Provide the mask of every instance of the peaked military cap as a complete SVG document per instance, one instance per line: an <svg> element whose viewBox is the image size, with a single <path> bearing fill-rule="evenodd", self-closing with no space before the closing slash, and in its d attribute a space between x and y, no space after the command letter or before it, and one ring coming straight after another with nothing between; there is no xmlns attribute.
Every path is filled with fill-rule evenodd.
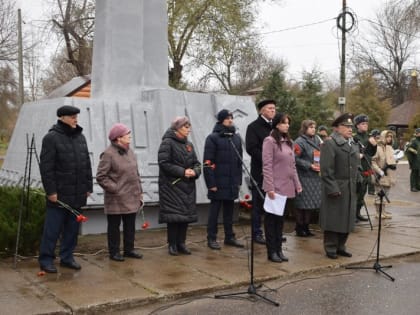
<svg viewBox="0 0 420 315"><path fill-rule="evenodd" d="M335 119L332 124L333 127L337 127L340 125L353 126L353 120L352 122L353 116L351 113L344 113Z"/></svg>

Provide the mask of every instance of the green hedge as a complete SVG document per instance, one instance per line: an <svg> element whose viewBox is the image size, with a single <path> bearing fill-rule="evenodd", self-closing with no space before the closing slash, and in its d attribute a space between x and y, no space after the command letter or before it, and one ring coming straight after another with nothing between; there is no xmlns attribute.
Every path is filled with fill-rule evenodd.
<svg viewBox="0 0 420 315"><path fill-rule="evenodd" d="M29 202L28 207L23 206L20 237L18 252L19 255L35 255L38 251L42 232L45 213L45 198L42 191L30 189ZM21 204L22 188L18 187L4 187L0 186L0 256L4 257L13 255L15 251L20 204Z"/></svg>

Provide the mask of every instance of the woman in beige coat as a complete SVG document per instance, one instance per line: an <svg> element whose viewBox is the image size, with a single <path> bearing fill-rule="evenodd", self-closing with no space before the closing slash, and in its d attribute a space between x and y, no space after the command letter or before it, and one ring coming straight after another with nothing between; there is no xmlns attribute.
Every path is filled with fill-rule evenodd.
<svg viewBox="0 0 420 315"><path fill-rule="evenodd" d="M377 144L377 150L376 154L372 158L372 167L375 172L376 178L374 175L373 181L375 185L375 190L376 198L375 196L376 217L379 218L380 197L377 195L382 188L387 195L388 195L390 188L395 184L396 180L396 176L395 172L396 168L396 161L393 154L394 152L392 145L394 141L394 135L392 131L388 130L385 130L381 132L379 140ZM382 208L382 219L392 219L392 214L385 210L385 203L383 203Z"/></svg>
<svg viewBox="0 0 420 315"><path fill-rule="evenodd" d="M107 216L108 227L107 228L108 244L110 259L117 261L124 261L124 257L120 253L120 228L121 220L123 223L123 244L124 256L139 259L143 256L134 250L135 226L136 215L143 203L142 198L143 193L135 154L129 147L131 140L131 132L125 125L118 123L111 128L109 134L109 138L112 144L101 154L96 177L98 184L103 188L105 193L104 202L104 211Z"/></svg>

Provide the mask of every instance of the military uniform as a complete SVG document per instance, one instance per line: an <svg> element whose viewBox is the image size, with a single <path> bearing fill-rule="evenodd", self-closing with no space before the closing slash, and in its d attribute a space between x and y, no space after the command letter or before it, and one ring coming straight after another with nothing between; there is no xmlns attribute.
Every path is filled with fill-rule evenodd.
<svg viewBox="0 0 420 315"><path fill-rule="evenodd" d="M420 128L415 129L416 137L411 140L406 150L407 157L411 171L410 176L410 187L411 191L415 192L420 191Z"/></svg>
<svg viewBox="0 0 420 315"><path fill-rule="evenodd" d="M320 218L320 226L324 231L324 250L329 258L337 258L337 254L340 255L350 257L350 253L346 252L345 245L349 233L354 229L356 208L356 183L360 175L358 169L360 165L359 148L351 139L346 139L335 130L330 139L326 140L321 148L320 169L321 167L321 195ZM333 122L333 126L337 127L340 125L352 126L351 114L343 114Z"/></svg>
<svg viewBox="0 0 420 315"><path fill-rule="evenodd" d="M356 215L356 219L362 221L367 221L367 219L360 215L361 209L364 203L364 198L366 194L367 190L373 171L371 167L371 159L375 154L377 149L376 145L372 145L369 141L370 135L366 132L360 132L358 131L354 137L355 142L358 143L359 151L363 156L361 160L361 165L360 169L361 178L357 185L357 198ZM354 123L357 127L357 125L363 122L368 122L368 116L361 114L354 117Z"/></svg>

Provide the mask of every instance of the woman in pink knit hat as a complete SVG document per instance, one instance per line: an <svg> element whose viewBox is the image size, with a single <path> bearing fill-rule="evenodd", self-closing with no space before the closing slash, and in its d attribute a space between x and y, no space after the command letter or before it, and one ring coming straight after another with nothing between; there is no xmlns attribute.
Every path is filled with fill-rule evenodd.
<svg viewBox="0 0 420 315"><path fill-rule="evenodd" d="M142 255L134 250L135 228L135 224L136 214L143 204L143 194L140 176L138 170L137 160L134 153L129 147L131 140L131 132L129 128L123 124L117 123L112 126L108 136L111 143L107 149L101 154L96 177L98 184L103 188L105 193L104 202L104 211L107 216L108 228L107 226L108 246L110 259L116 261L124 261L124 257L140 259ZM121 220L123 223L123 255L120 254L120 228Z"/></svg>

